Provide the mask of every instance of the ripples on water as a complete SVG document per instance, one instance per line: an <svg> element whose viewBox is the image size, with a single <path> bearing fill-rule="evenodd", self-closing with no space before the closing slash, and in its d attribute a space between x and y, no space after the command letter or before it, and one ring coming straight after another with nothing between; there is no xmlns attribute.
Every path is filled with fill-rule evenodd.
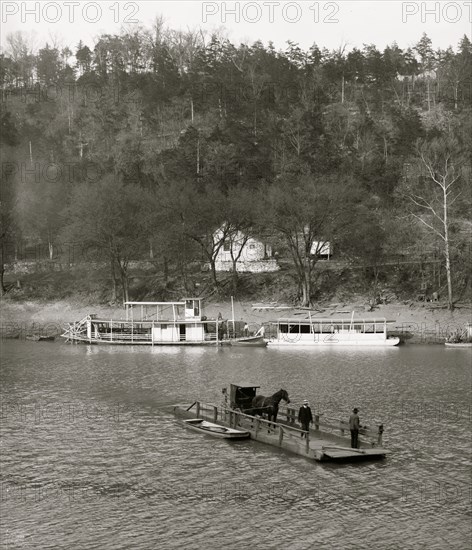
<svg viewBox="0 0 472 550"><path fill-rule="evenodd" d="M466 350L451 350L436 346L405 346L397 349L311 350L103 347L27 342L2 342L1 540L0 548L132 549L243 549L248 548L332 549L463 549L470 547L471 492L470 425L471 354ZM183 429L171 413L173 403L200 399L220 403L222 388L239 381L255 382L267 396L284 386L295 404L307 397L315 409L337 418L346 418L354 405L360 408L361 422L385 423L384 445L393 451L389 458L381 462L342 465L320 464L253 442L226 442Z"/></svg>

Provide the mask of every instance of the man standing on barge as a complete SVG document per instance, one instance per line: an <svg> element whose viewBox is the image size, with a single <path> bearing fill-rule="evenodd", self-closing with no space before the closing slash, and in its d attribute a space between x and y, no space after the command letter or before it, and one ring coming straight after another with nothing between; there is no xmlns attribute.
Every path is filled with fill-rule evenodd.
<svg viewBox="0 0 472 550"><path fill-rule="evenodd" d="M358 409L354 407L353 412L350 416L349 420L349 424L351 435L351 448L358 448L358 437L360 424L360 420L358 414Z"/></svg>
<svg viewBox="0 0 472 550"><path fill-rule="evenodd" d="M301 425L301 429L305 432L308 432L310 423L313 424L313 418L311 409L307 400L304 400L303 406L299 409L298 420ZM302 438L306 436L306 434L302 432L301 436Z"/></svg>

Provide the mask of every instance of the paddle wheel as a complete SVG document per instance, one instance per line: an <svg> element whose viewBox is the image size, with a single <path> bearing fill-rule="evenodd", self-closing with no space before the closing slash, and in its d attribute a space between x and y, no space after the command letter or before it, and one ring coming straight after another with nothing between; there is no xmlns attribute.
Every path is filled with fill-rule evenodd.
<svg viewBox="0 0 472 550"><path fill-rule="evenodd" d="M91 315L88 315L81 320L73 323L68 323L68 325L64 332L61 336L67 339L65 341L72 341L83 340L89 337L88 330L92 317Z"/></svg>

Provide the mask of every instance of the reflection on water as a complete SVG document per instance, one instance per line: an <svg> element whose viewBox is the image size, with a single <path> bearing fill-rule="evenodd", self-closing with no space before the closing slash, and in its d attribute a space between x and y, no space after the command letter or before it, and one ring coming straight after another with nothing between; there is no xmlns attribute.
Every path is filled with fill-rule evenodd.
<svg viewBox="0 0 472 550"><path fill-rule="evenodd" d="M73 345L6 341L2 347L1 539L5 548L139 548L279 548L287 545L294 548L410 548L468 548L470 541L471 490L470 477L470 424L471 352L424 346L377 349L354 348L308 350L182 347L129 347ZM261 386L260 392L267 396L284 387L295 404L307 397L314 409L334 418L346 418L354 405L360 408L361 423L385 424L384 442L393 453L383 462L343 465L314 463L255 442L226 442L185 430L171 414L171 404L199 399L221 403L221 389L233 382L249 381Z"/></svg>

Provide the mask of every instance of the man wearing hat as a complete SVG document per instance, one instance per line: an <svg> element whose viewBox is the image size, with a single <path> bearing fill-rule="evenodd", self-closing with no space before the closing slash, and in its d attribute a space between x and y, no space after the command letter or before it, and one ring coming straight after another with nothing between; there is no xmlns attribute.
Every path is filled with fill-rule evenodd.
<svg viewBox="0 0 472 550"><path fill-rule="evenodd" d="M299 411L298 418L299 423L301 424L301 428L304 432L308 432L310 423L313 424L313 418L311 409L309 406L309 402L305 399L302 406ZM306 433L302 433L301 436L302 438L306 436Z"/></svg>
<svg viewBox="0 0 472 550"><path fill-rule="evenodd" d="M351 435L351 448L358 448L358 437L360 424L360 420L358 414L358 409L354 408L352 413L349 419L349 424Z"/></svg>

